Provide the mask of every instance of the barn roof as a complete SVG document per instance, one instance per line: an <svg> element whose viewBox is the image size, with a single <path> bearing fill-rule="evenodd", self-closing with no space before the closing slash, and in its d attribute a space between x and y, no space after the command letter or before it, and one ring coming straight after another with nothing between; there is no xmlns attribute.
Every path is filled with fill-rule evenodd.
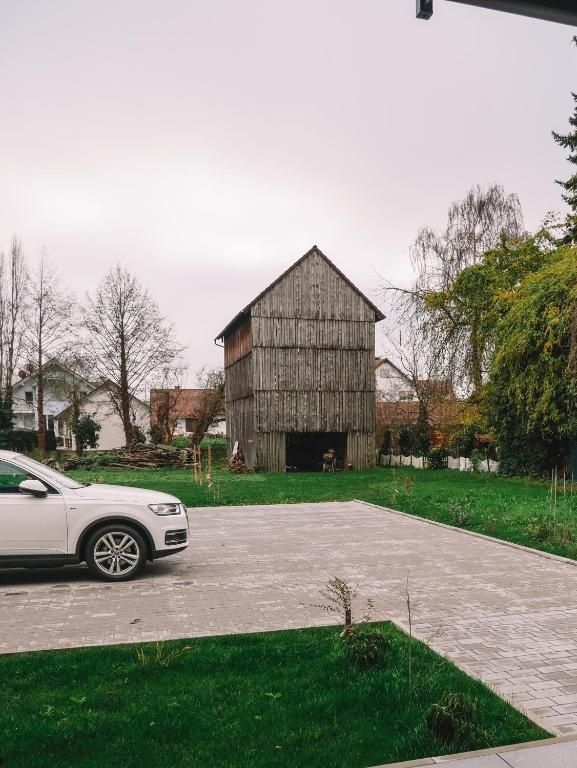
<svg viewBox="0 0 577 768"><path fill-rule="evenodd" d="M315 245L281 274L260 293L242 310L237 314L215 338L215 342L228 336L236 326L242 322L250 313L252 306L258 301L302 262L310 256L315 253L324 259L330 266L375 312L375 322L382 321L385 317L381 310L362 293L340 269Z"/></svg>

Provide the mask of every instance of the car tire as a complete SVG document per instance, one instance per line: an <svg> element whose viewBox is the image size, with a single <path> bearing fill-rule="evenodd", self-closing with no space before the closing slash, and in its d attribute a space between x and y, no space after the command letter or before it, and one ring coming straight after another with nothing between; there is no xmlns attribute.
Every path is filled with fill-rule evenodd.
<svg viewBox="0 0 577 768"><path fill-rule="evenodd" d="M129 580L137 576L143 569L148 558L147 545L143 535L134 527L124 524L109 524L97 528L88 538L85 549L85 560L91 572L99 579L116 582Z"/></svg>

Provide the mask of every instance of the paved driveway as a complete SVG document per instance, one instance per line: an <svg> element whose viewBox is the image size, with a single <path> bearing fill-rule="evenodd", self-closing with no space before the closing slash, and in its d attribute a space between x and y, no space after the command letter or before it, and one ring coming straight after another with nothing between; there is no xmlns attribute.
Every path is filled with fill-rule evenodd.
<svg viewBox="0 0 577 768"><path fill-rule="evenodd" d="M38 572L0 571L0 651L6 652L299 627L331 623L334 618L307 604L319 602L318 590L335 574L356 583L362 596L375 599L375 618L390 618L405 625L401 589L408 572L413 600L418 602L417 633L471 674L480 677L552 731L577 734L577 566L362 503L338 503L204 508L190 511L192 546L180 555L156 562L138 581L110 586L90 580L84 567Z"/></svg>

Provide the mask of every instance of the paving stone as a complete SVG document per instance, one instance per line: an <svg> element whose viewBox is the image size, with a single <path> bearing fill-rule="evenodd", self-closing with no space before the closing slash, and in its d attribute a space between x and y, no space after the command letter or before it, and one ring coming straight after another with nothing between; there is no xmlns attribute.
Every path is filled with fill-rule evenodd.
<svg viewBox="0 0 577 768"><path fill-rule="evenodd" d="M391 619L403 627L408 626L401 590L408 573L411 596L418 605L414 619L415 634L555 732L574 727L571 713L549 712L554 700L558 708L573 703L577 688L577 654L577 566L373 506L355 502L190 509L191 546L181 554L151 564L137 581L113 585L91 581L85 567L29 571L0 571L0 653L101 644L140 642L161 639L327 625L335 618L312 606L319 602L319 591L334 574L355 583L359 592L358 615L369 597L375 601L374 619Z"/></svg>
<svg viewBox="0 0 577 768"><path fill-rule="evenodd" d="M577 742L572 741L568 742L560 743L540 747L516 750L502 753L503 757L511 768L574 768L577 764Z"/></svg>

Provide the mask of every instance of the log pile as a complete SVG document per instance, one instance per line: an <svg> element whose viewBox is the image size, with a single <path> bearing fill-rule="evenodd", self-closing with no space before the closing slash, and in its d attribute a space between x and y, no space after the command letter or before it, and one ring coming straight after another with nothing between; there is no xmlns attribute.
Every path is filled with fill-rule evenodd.
<svg viewBox="0 0 577 768"><path fill-rule="evenodd" d="M237 473L239 474L248 472L248 468L247 468L243 454L238 450L237 453L230 458L229 465L229 470L233 473Z"/></svg>
<svg viewBox="0 0 577 768"><path fill-rule="evenodd" d="M115 469L177 468L191 468L194 464L194 453L192 449L181 449L166 445L135 444L128 447L108 452L104 454L86 454L69 458L64 465L65 470L100 467L105 467Z"/></svg>

